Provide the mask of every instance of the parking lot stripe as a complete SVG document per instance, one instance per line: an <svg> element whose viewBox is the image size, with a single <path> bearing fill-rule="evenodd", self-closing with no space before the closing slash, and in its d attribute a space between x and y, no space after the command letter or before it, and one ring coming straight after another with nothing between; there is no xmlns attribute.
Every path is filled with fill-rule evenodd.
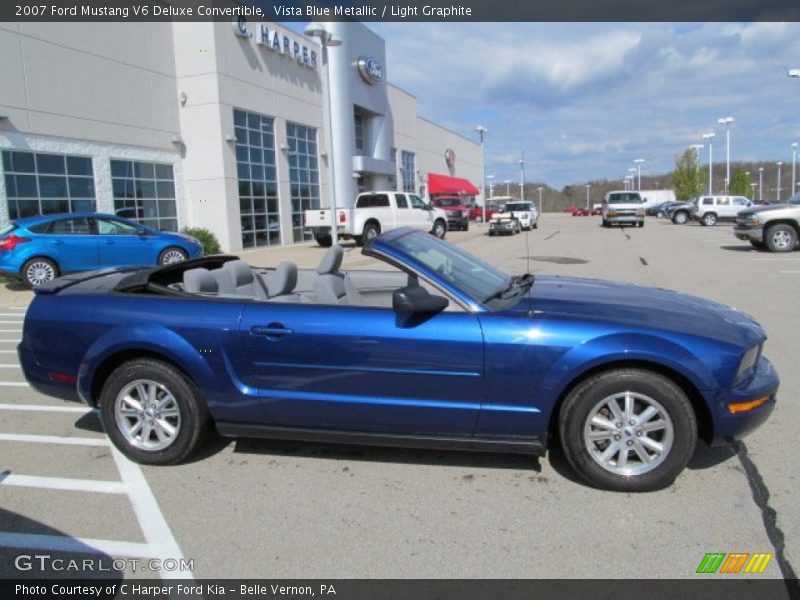
<svg viewBox="0 0 800 600"><path fill-rule="evenodd" d="M18 313L0 313L0 317L21 317L24 316Z"/></svg>
<svg viewBox="0 0 800 600"><path fill-rule="evenodd" d="M147 544L109 540L50 535L7 532L0 532L0 547L9 547L29 549L36 549L80 553L107 554L111 556L121 556L149 558L153 556L151 547Z"/></svg>
<svg viewBox="0 0 800 600"><path fill-rule="evenodd" d="M0 339L0 343L18 343L22 340L18 338L16 339Z"/></svg>
<svg viewBox="0 0 800 600"><path fill-rule="evenodd" d="M128 490L122 482L64 478L57 477L35 476L11 474L4 476L0 472L0 485L49 489L85 492L119 494L126 494Z"/></svg>
<svg viewBox="0 0 800 600"><path fill-rule="evenodd" d="M29 387L29 384L25 382L8 382L0 381L0 387Z"/></svg>
<svg viewBox="0 0 800 600"><path fill-rule="evenodd" d="M0 320L0 324L22 324L23 322L23 320L16 320L12 321L4 320Z"/></svg>
<svg viewBox="0 0 800 600"><path fill-rule="evenodd" d="M15 350L0 350L0 353L3 354L17 354L17 351Z"/></svg>
<svg viewBox="0 0 800 600"><path fill-rule="evenodd" d="M128 487L128 496L148 546L156 552L150 556L163 560L168 559L176 560L178 564L184 564L184 557L178 545L151 489L139 466L131 461L112 445L111 450L122 480ZM159 574L164 579L193 579L192 571L184 570L166 571L162 569Z"/></svg>
<svg viewBox="0 0 800 600"><path fill-rule="evenodd" d="M22 333L22 330L12 329L0 329L0 333Z"/></svg>
<svg viewBox="0 0 800 600"><path fill-rule="evenodd" d="M60 436L32 435L0 433L0 441L17 442L55 444L108 447L110 443L107 439L99 438L72 437Z"/></svg>
<svg viewBox="0 0 800 600"><path fill-rule="evenodd" d="M88 414L97 410L87 407L73 406L61 406L55 405L51 406L43 405L13 404L0 404L0 410L38 411L45 412L62 412ZM0 365L0 366L5 367L9 365Z"/></svg>
<svg viewBox="0 0 800 600"><path fill-rule="evenodd" d="M0 364L0 368L8 368L21 369L21 366L18 364L7 364L9 365L4 364Z"/></svg>

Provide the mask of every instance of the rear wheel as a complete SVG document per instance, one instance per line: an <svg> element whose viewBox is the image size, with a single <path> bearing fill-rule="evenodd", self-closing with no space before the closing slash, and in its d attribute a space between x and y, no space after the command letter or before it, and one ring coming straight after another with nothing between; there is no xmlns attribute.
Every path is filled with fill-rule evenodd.
<svg viewBox="0 0 800 600"><path fill-rule="evenodd" d="M709 212L704 215L701 220L701 223L706 226L714 226L717 222L717 214Z"/></svg>
<svg viewBox="0 0 800 600"><path fill-rule="evenodd" d="M688 220L688 213L685 211L678 211L673 215L672 220L674 224L678 224L680 225L685 224Z"/></svg>
<svg viewBox="0 0 800 600"><path fill-rule="evenodd" d="M185 261L188 257L188 255L183 249L175 247L169 247L162 251L159 256L158 263L160 265L165 265L177 263Z"/></svg>
<svg viewBox="0 0 800 600"><path fill-rule="evenodd" d="M380 227L377 223L371 222L366 224L365 224L361 238L363 245L367 243L378 236L381 232Z"/></svg>
<svg viewBox="0 0 800 600"><path fill-rule="evenodd" d="M785 224L776 224L769 227L766 232L765 238L765 242L768 249L773 252L790 252L795 248L798 239L796 230L791 225Z"/></svg>
<svg viewBox="0 0 800 600"><path fill-rule="evenodd" d="M566 458L579 475L595 486L613 491L636 492L654 491L670 485L685 467L693 454L697 438L697 422L692 405L680 387L665 377L642 369L617 369L592 376L573 389L563 403L559 416L559 433Z"/></svg>
<svg viewBox="0 0 800 600"><path fill-rule="evenodd" d="M23 283L29 287L34 287L42 285L58 277L59 273L58 268L54 261L46 258L34 258L27 261L23 266L21 272Z"/></svg>
<svg viewBox="0 0 800 600"><path fill-rule="evenodd" d="M435 237L442 239L445 237L447 229L446 223L442 220L438 219L434 224L432 232Z"/></svg>
<svg viewBox="0 0 800 600"><path fill-rule="evenodd" d="M330 247L332 244L332 237L329 235L322 234L324 235L319 235L313 236L318 245L322 247Z"/></svg>
<svg viewBox="0 0 800 600"><path fill-rule="evenodd" d="M206 407L194 385L177 369L162 361L150 359L137 359L122 364L109 377L105 383L99 398L100 412L104 427L115 446L130 459L140 463L158 465L175 464L185 459L202 445L208 432L210 420Z"/></svg>

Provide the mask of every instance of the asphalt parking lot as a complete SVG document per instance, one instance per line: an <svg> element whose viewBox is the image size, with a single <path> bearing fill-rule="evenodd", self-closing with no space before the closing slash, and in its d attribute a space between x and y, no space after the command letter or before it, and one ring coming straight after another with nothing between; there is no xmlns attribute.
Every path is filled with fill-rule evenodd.
<svg viewBox="0 0 800 600"><path fill-rule="evenodd" d="M765 351L783 378L778 407L765 425L739 445L711 450L701 445L690 465L670 489L637 496L596 491L577 481L558 453L538 461L520 456L368 448L243 440L234 442L216 439L191 463L161 468L140 467L126 460L108 445L95 415L77 406L39 395L26 386L15 353L29 292L0 291L0 577L25 576L14 568L15 556L42 550L78 556L182 558L193 561L190 570L163 568L143 573L126 566L125 575L245 578L691 578L706 552L764 552L776 554L762 577L791 576L800 566L800 514L796 500L800 459L795 441L800 428L797 307L800 296L800 251L779 255L756 251L733 237L730 226L676 225L649 217L644 228L602 229L599 218L544 214L536 231L511 237L488 237L482 227L451 234L447 238L511 273L531 272L610 279L670 288L733 305L759 319L769 336ZM324 251L312 245L242 253L253 264L270 267L288 258L303 266L316 266ZM348 247L345 268L370 265L355 247Z"/></svg>

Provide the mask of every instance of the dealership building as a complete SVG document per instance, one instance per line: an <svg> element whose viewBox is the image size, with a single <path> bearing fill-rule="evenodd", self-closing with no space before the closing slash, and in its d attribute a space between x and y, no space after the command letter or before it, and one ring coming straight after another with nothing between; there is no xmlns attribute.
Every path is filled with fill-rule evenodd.
<svg viewBox="0 0 800 600"><path fill-rule="evenodd" d="M293 244L310 238L301 225L305 209L329 206L333 189L339 207L352 206L359 191L395 188L429 198L432 192L476 196L482 177L482 155L474 131L466 130L467 137L417 115L416 97L389 83L391 66L386 64L384 40L359 22L325 23L335 46L320 47L317 39L273 23L240 20L236 22L158 23L0 23L0 225L15 218L43 213L87 211L115 213L167 231L200 226L215 232L226 252L259 246Z"/></svg>

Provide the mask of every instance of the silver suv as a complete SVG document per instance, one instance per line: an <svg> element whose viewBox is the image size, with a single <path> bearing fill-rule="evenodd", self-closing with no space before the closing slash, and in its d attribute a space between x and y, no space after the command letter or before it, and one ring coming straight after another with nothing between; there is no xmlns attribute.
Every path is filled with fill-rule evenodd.
<svg viewBox="0 0 800 600"><path fill-rule="evenodd" d="M712 195L700 196L691 211L691 217L706 226L713 226L720 220L735 220L740 211L751 206L751 201L747 198L742 196Z"/></svg>
<svg viewBox="0 0 800 600"><path fill-rule="evenodd" d="M785 204L762 206L758 206L741 211L737 217L734 229L734 234L738 239L747 240L757 249L766 249L773 252L790 252L797 246L800 235L800 194L796 194Z"/></svg>

